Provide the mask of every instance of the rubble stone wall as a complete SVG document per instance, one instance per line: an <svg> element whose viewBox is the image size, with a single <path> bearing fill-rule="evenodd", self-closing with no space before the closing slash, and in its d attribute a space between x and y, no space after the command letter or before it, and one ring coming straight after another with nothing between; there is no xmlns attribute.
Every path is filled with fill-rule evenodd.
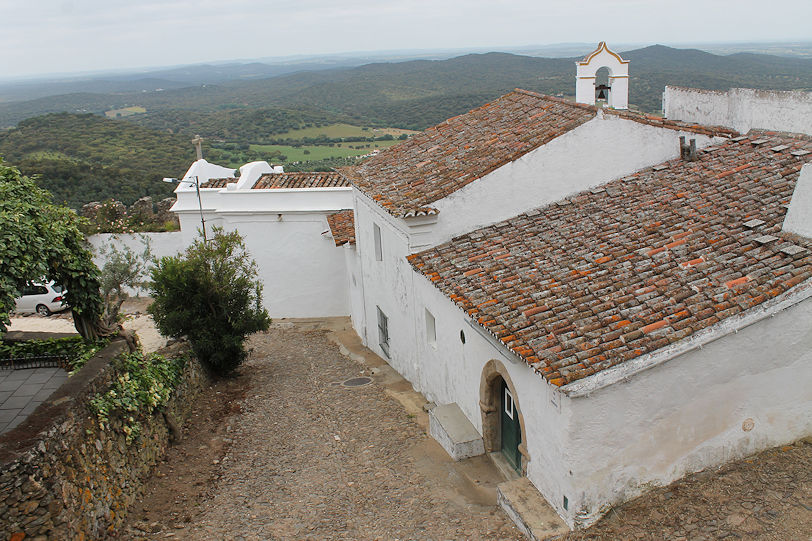
<svg viewBox="0 0 812 541"><path fill-rule="evenodd" d="M97 392L106 390L115 374L109 361L127 350L126 341L117 339L87 363L19 426L0 436L0 529L6 539L34 539L90 539L102 537L116 529L156 463L164 454L170 439L170 431L163 411L141 418L142 436L128 445L119 423L111 416L109 431L99 429L97 419L87 406L89 401ZM207 375L198 362L192 360L185 367L181 381L164 411L179 424L189 415L194 399L208 383ZM165 354L176 355L183 346L177 345Z"/></svg>

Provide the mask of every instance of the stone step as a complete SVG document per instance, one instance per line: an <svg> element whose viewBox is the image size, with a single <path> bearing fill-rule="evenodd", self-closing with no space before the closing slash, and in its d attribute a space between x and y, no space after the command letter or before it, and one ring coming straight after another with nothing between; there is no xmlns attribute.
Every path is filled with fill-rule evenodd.
<svg viewBox="0 0 812 541"><path fill-rule="evenodd" d="M481 436L456 403L452 403L435 407L429 411L429 433L446 451L452 459L456 461L484 454L484 443Z"/></svg>
<svg viewBox="0 0 812 541"><path fill-rule="evenodd" d="M497 500L498 504L525 535L532 541L541 541L558 539L570 531L566 524L526 477L522 477L502 483L497 486Z"/></svg>

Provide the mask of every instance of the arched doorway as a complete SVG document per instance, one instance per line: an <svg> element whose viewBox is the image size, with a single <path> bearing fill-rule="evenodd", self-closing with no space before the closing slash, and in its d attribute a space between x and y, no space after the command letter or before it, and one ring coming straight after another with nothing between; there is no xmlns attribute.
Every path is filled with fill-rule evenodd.
<svg viewBox="0 0 812 541"><path fill-rule="evenodd" d="M524 419L515 388L503 364L496 360L490 360L483 369L480 387L480 407L482 416L483 440L486 452L492 453L499 452L512 467L521 475L525 474L530 459L527 449Z"/></svg>

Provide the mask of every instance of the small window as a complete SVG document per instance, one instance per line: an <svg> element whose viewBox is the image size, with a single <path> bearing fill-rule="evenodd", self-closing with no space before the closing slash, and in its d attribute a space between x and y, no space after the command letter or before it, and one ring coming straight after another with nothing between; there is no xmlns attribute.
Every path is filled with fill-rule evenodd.
<svg viewBox="0 0 812 541"><path fill-rule="evenodd" d="M379 345L386 355L389 356L389 343L388 320L387 316L381 311L380 307L377 307L378 329Z"/></svg>
<svg viewBox="0 0 812 541"><path fill-rule="evenodd" d="M436 348L436 324L434 316L426 308L425 312L426 334L426 338L429 345Z"/></svg>
<svg viewBox="0 0 812 541"><path fill-rule="evenodd" d="M505 394L504 401L504 407L505 413L510 419L514 419L514 406L513 397L506 385L503 393Z"/></svg>
<svg viewBox="0 0 812 541"><path fill-rule="evenodd" d="M382 247L381 232L380 228L377 224L373 224L374 247L375 253L375 261L382 261Z"/></svg>

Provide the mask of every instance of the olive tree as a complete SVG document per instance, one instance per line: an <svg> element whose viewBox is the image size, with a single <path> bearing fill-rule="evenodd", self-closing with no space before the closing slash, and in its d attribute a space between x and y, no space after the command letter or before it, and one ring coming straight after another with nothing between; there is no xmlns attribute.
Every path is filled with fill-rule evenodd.
<svg viewBox="0 0 812 541"><path fill-rule="evenodd" d="M9 316L26 281L46 277L61 283L67 290L66 300L71 308L76 329L84 338L96 338L117 332L101 323L102 303L99 291L99 272L92 259L92 255L79 228L81 220L71 209L53 203L50 193L38 187L33 180L21 174L16 168L5 166L0 159L0 332L5 332L10 321Z"/></svg>

